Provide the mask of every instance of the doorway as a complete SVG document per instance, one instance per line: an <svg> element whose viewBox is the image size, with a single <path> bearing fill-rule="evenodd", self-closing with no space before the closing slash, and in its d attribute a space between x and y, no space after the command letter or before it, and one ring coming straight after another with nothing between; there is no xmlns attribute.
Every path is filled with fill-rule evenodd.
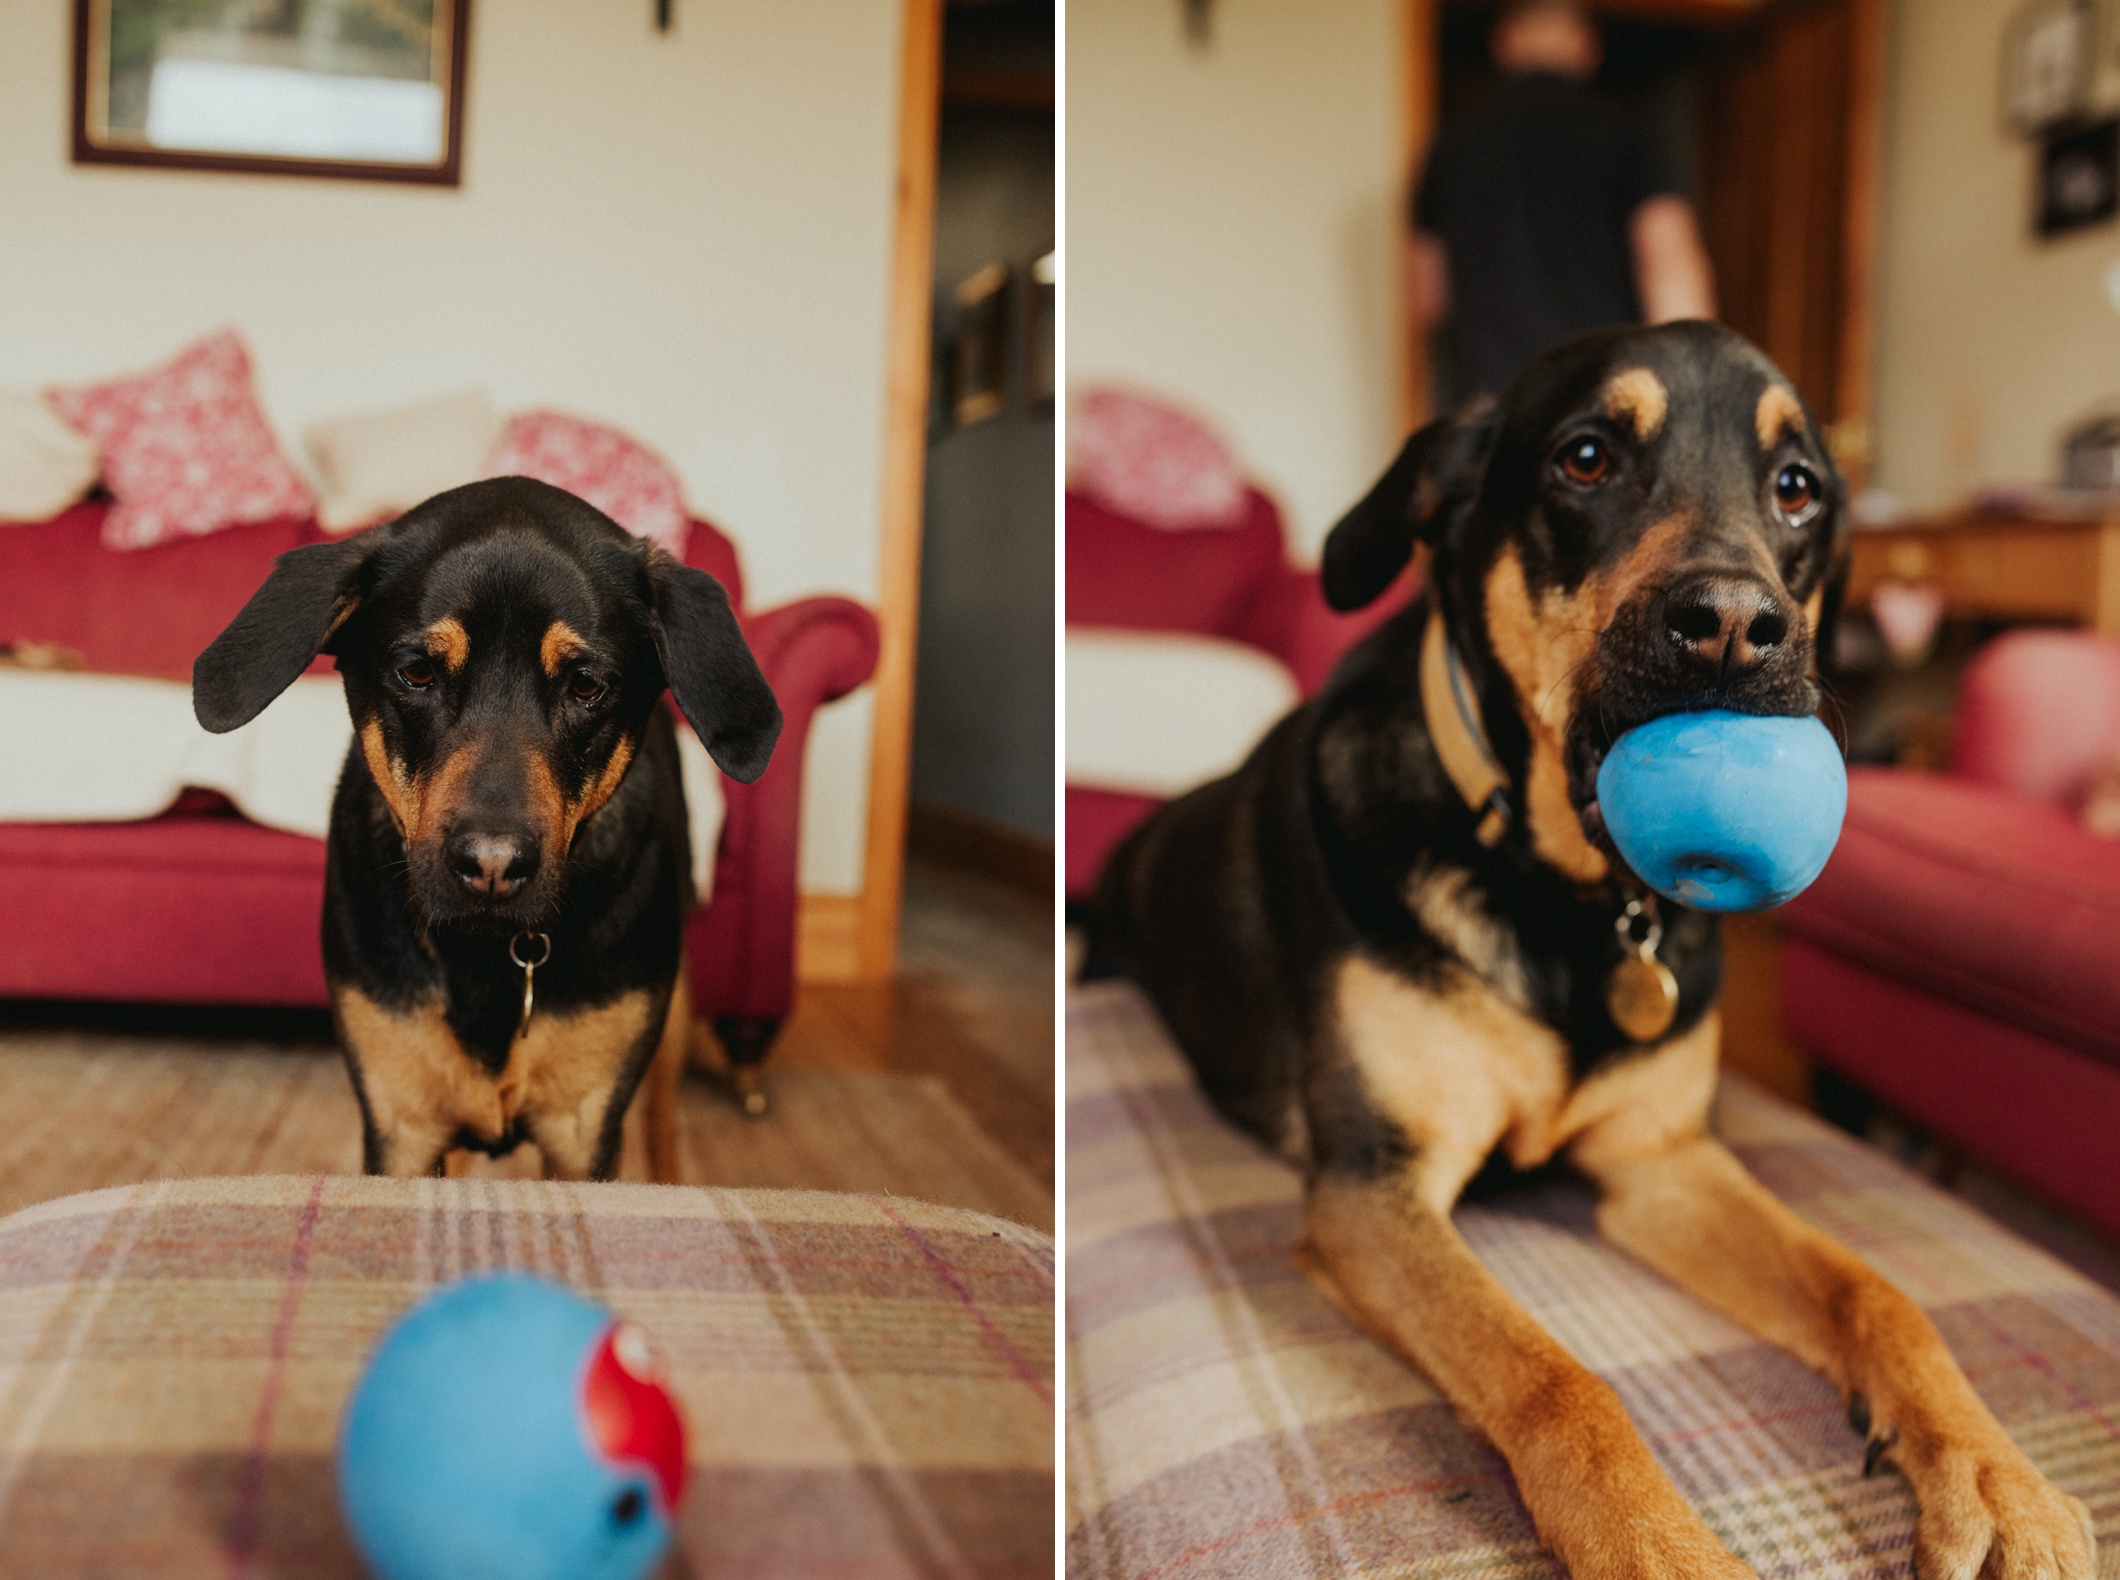
<svg viewBox="0 0 2120 1580"><path fill-rule="evenodd" d="M935 214L933 348L908 837L913 850L1050 897L1054 846L1054 721L1055 181L1053 0L955 0L946 8Z"/></svg>
<svg viewBox="0 0 2120 1580"><path fill-rule="evenodd" d="M1606 50L1597 85L1657 126L1694 199L1716 276L1721 319L1759 345L1787 372L1826 428L1833 453L1853 486L1860 487L1869 452L1873 292L1887 23L1887 0L1625 0L1596 8ZM1434 115L1446 122L1483 103L1498 81L1486 49L1493 5L1450 0L1435 19Z"/></svg>

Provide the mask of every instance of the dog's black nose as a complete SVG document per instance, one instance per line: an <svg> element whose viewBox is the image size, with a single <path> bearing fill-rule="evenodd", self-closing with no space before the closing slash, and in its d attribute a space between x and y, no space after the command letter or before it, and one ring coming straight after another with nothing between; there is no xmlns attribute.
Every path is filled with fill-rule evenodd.
<svg viewBox="0 0 2120 1580"><path fill-rule="evenodd" d="M1723 680L1738 678L1762 667L1790 637L1793 621L1783 599L1762 580L1741 574L1711 573L1683 582L1666 593L1660 624L1663 639L1684 668L1713 670Z"/></svg>
<svg viewBox="0 0 2120 1580"><path fill-rule="evenodd" d="M514 894L536 874L540 858L539 842L535 835L460 829L452 832L444 843L444 857L449 868L471 892L501 899Z"/></svg>

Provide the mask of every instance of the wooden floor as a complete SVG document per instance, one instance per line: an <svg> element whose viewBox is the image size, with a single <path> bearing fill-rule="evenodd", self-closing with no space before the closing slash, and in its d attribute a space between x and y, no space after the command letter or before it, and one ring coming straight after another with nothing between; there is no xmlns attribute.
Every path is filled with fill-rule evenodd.
<svg viewBox="0 0 2120 1580"><path fill-rule="evenodd" d="M800 985L795 1009L768 1062L769 1072L822 1070L926 1076L937 1078L986 1134L1052 1192L1055 1154L1055 922L1052 904L1010 885L914 853L908 860L898 980L878 986Z"/></svg>
<svg viewBox="0 0 2120 1580"><path fill-rule="evenodd" d="M685 1183L883 1192L987 1211L1051 1230L1054 1213L1053 923L1050 907L979 876L916 860L909 869L899 980L872 988L806 986L766 1068L770 1112L747 1119L710 1074L690 1073L680 1096L680 1159ZM352 1172L359 1168L359 1113L322 1013L0 1003L0 1213L62 1194L147 1179L233 1173ZM470 1160L472 1175L535 1173L535 1153L526 1148L506 1160ZM619 1177L647 1178L636 1112Z"/></svg>
<svg viewBox="0 0 2120 1580"><path fill-rule="evenodd" d="M1722 1061L1784 1099L1810 1109L1810 1060L1788 1035L1782 1023L1778 982L1782 934L1781 925L1769 915L1733 914L1723 917L1725 963L1721 1007L1723 1026Z"/></svg>

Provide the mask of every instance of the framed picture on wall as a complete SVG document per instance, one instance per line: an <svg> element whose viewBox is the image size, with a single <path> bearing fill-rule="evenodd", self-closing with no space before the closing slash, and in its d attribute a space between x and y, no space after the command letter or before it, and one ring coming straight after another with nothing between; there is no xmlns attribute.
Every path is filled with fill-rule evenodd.
<svg viewBox="0 0 2120 1580"><path fill-rule="evenodd" d="M2055 135L2047 140L2041 152L2038 232L2045 239L2111 220L2120 209L2120 119L2108 119L2081 129Z"/></svg>
<svg viewBox="0 0 2120 1580"><path fill-rule="evenodd" d="M272 0L232 5L225 0L76 0L73 159L82 162L456 185L459 181L469 0Z"/></svg>
<svg viewBox="0 0 2120 1580"><path fill-rule="evenodd" d="M2020 135L2032 136L2082 115L2093 83L2095 15L2086 0L2026 0L2011 18L2005 33L2002 83L2005 121Z"/></svg>

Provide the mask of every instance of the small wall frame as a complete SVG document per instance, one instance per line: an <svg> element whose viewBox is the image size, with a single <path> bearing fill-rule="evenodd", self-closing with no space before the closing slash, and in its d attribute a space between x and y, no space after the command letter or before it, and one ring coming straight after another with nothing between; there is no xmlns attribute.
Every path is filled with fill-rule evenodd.
<svg viewBox="0 0 2120 1580"><path fill-rule="evenodd" d="M230 7L221 0L76 0L72 158L78 163L460 185L465 66L470 0L281 0L272 6Z"/></svg>

